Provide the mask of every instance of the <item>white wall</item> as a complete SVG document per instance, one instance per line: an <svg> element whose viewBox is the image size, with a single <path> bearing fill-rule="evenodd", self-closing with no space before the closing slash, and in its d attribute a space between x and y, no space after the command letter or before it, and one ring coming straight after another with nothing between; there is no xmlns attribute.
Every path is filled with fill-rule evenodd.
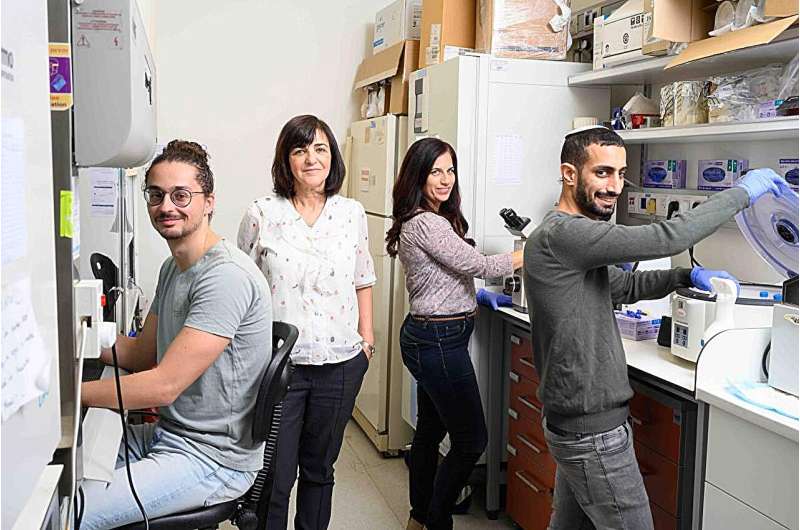
<svg viewBox="0 0 800 530"><path fill-rule="evenodd" d="M360 102L352 88L357 66L369 54L374 14L390 0L230 0L223 2L204 0L139 0L156 62L158 106L158 141L163 144L174 138L192 139L208 147L216 183L217 208L211 225L221 235L235 240L238 224L249 202L272 190L270 171L277 135L288 118L305 113L316 114L330 125L341 145L351 122L357 119ZM148 298L153 294L159 265L168 254L167 246L153 230L146 215L139 216L139 279Z"/></svg>

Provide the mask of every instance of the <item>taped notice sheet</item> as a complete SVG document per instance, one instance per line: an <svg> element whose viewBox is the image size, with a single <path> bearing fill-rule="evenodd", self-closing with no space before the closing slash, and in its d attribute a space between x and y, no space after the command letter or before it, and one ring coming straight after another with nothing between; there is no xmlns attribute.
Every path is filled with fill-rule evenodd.
<svg viewBox="0 0 800 530"><path fill-rule="evenodd" d="M2 421L5 421L27 403L46 393L50 386L50 367L52 355L45 347L38 328L31 298L32 294L30 278L26 278L3 286L2 293L2 362L0 368L2 380Z"/></svg>
<svg viewBox="0 0 800 530"><path fill-rule="evenodd" d="M506 185L521 184L522 178L523 140L521 136L517 135L497 135L495 138L495 150L494 183L502 185Z"/></svg>

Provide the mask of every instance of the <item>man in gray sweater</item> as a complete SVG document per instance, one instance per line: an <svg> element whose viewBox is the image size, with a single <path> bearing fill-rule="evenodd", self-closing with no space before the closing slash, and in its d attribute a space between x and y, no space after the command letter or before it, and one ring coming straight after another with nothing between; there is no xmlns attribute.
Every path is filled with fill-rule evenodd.
<svg viewBox="0 0 800 530"><path fill-rule="evenodd" d="M567 134L561 154L562 193L555 210L548 213L526 244L524 253L525 287L530 313L534 362L540 378L539 398L543 405L545 438L557 466L556 481L550 530L594 528L603 529L653 529L647 494L634 455L627 403L633 394L628 379L626 361L612 305L661 298L679 287L693 286L710 291L710 277L732 277L723 271L679 268L661 271L625 272L613 264L672 256L682 252L708 236L767 191L780 196L787 188L780 176L770 169L751 170L733 189L719 192L691 211L678 214L669 220L642 226L623 226L609 222L622 189L626 170L626 153L623 141L616 133L602 126Z"/></svg>

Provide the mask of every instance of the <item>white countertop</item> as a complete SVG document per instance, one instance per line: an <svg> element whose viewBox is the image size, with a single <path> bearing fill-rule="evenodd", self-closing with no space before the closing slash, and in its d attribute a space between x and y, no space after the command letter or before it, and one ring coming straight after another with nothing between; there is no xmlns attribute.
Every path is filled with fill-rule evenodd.
<svg viewBox="0 0 800 530"><path fill-rule="evenodd" d="M800 437L800 422L767 409L761 408L751 404L730 393L726 388L733 382L749 381L756 382L762 381L761 372L762 353L771 339L770 328L742 328L723 331L711 338L701 353L698 363L696 398L700 400L793 441L797 442ZM768 389L777 394L778 390Z"/></svg>
<svg viewBox="0 0 800 530"><path fill-rule="evenodd" d="M736 397L726 390L724 384L715 383L697 389L697 399L724 410L749 422L771 431L795 442L800 440L800 422L772 411L757 407ZM779 393L778 389L772 392Z"/></svg>
<svg viewBox="0 0 800 530"><path fill-rule="evenodd" d="M622 338L622 342L628 366L632 367L655 377L673 384L693 393L695 389L695 364L671 354L670 349L658 345L655 340L635 341ZM509 307L501 307L500 311L514 318L524 325L529 326L528 315L519 312Z"/></svg>

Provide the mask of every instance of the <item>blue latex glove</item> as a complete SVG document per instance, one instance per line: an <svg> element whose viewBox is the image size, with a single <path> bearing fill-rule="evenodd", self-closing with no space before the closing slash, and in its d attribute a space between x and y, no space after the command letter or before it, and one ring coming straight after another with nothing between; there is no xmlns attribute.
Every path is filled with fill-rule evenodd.
<svg viewBox="0 0 800 530"><path fill-rule="evenodd" d="M777 197L782 196L790 187L783 178L770 168L761 168L748 171L736 184L736 186L744 189L748 194L750 198L750 205L752 205L763 195L769 192L773 193Z"/></svg>
<svg viewBox="0 0 800 530"><path fill-rule="evenodd" d="M476 299L479 304L489 307L496 311L499 307L504 306L508 307L512 306L512 300L511 296L500 293L493 292L480 288L476 294Z"/></svg>
<svg viewBox="0 0 800 530"><path fill-rule="evenodd" d="M716 270L711 270L701 267L694 267L690 274L691 281L694 287L711 293L713 289L710 281L713 277L733 280L737 287L737 293L741 290L737 279L726 271Z"/></svg>

